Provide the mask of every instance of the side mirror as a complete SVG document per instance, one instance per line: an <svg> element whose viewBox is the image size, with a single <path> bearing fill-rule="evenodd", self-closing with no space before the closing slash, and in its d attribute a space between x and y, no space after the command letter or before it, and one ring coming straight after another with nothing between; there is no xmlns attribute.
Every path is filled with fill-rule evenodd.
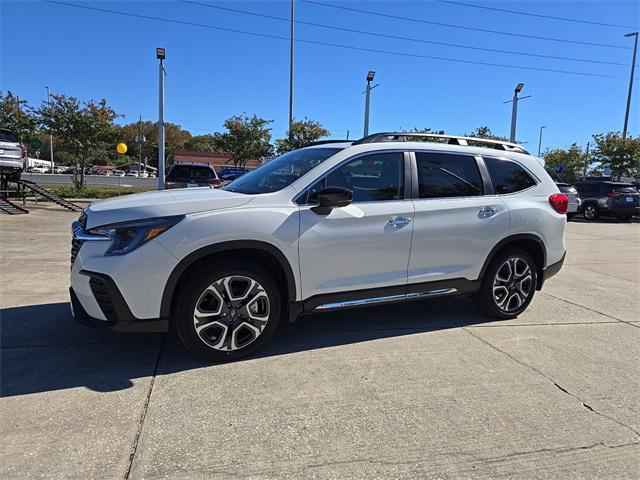
<svg viewBox="0 0 640 480"><path fill-rule="evenodd" d="M332 209L348 206L352 202L353 192L347 189L339 187L328 187L318 192L318 199L319 205L311 208L311 210L320 215L326 215L330 213Z"/></svg>

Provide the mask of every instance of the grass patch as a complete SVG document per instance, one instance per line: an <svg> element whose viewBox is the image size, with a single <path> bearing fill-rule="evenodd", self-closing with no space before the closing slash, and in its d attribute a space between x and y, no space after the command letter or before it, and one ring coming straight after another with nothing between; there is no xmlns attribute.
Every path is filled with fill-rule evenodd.
<svg viewBox="0 0 640 480"><path fill-rule="evenodd" d="M45 188L55 194L63 198L73 199L74 198L93 198L102 199L131 194L154 190L154 188L146 187L123 187L101 186L85 186L80 188L76 188L71 185L66 185L62 186L58 185L41 185Z"/></svg>

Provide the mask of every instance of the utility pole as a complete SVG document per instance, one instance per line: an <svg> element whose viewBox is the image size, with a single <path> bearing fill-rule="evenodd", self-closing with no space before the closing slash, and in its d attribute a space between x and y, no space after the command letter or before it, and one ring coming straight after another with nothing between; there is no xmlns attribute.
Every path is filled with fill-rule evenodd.
<svg viewBox="0 0 640 480"><path fill-rule="evenodd" d="M518 97L518 93L520 93L524 87L524 83L518 83L514 90L514 95L512 100L504 102L502 103L509 103L513 102L512 108L511 125L510 138L510 142L515 143L516 141L516 135L517 113L519 99L520 100L532 97L530 95L523 97Z"/></svg>
<svg viewBox="0 0 640 480"><path fill-rule="evenodd" d="M541 153L542 137L543 129L547 127L545 126L541 126L540 128L539 141L538 152L538 156L539 158Z"/></svg>
<svg viewBox="0 0 640 480"><path fill-rule="evenodd" d="M584 165L583 174L583 179L586 180L587 175L587 171L589 160L589 154L590 146L590 142L588 142L586 148Z"/></svg>
<svg viewBox="0 0 640 480"><path fill-rule="evenodd" d="M53 174L54 164L54 156L53 137L51 133L50 133L49 137L50 143L50 157L52 172ZM50 90L48 86L45 86L45 87L47 91L47 97L48 107L50 108L51 104L50 95Z"/></svg>
<svg viewBox="0 0 640 480"><path fill-rule="evenodd" d="M625 37L635 37L634 42L634 47L632 59L631 69L627 100L626 107L625 117L623 131L623 142L626 138L628 127L628 121L629 117L632 94L632 89L634 78L635 67L637 50L638 42L638 32L634 32L625 35Z"/></svg>
<svg viewBox="0 0 640 480"><path fill-rule="evenodd" d="M159 149L158 158L158 190L164 190L165 174L165 152L164 129L164 72L163 61L165 58L165 48L157 48L156 51L157 58L159 59L159 99L158 144Z"/></svg>
<svg viewBox="0 0 640 480"><path fill-rule="evenodd" d="M290 139L292 135L293 117L293 100L294 78L294 12L295 14L294 0L291 0L290 29L290 67L289 98L289 119L288 123L289 129L288 135Z"/></svg>
<svg viewBox="0 0 640 480"><path fill-rule="evenodd" d="M363 135L364 137L368 136L369 132L369 126L370 104L370 98L371 90L379 85L379 84L372 87L371 84L375 76L376 71L369 71L366 77L367 84L366 89L364 93L366 94L365 103L364 124Z"/></svg>

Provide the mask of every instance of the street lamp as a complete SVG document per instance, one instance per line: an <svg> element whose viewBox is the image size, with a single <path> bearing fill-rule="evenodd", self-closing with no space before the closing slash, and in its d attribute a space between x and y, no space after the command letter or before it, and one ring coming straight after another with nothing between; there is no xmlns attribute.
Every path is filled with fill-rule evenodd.
<svg viewBox="0 0 640 480"><path fill-rule="evenodd" d="M543 126L540 127L539 141L538 152L538 157L540 157L541 151L542 137L543 129L547 127L543 125Z"/></svg>
<svg viewBox="0 0 640 480"><path fill-rule="evenodd" d="M53 175L54 169L54 164L53 143L53 137L51 131L50 134L50 150L51 172ZM45 87L47 91L47 102L49 107L51 106L50 99L50 91L49 87L45 85Z"/></svg>
<svg viewBox="0 0 640 480"><path fill-rule="evenodd" d="M372 87L371 84L375 76L376 71L368 71L366 78L367 84L365 94L366 92L365 109L364 128L363 135L364 137L368 136L369 132L369 123L370 101L370 93L372 89L379 85L376 85Z"/></svg>
<svg viewBox="0 0 640 480"><path fill-rule="evenodd" d="M165 156L164 123L164 72L163 61L165 58L165 48L156 48L156 56L159 61L159 116L158 127L159 131L158 136L158 143L159 147L158 158L158 189L164 189L165 175Z"/></svg>
<svg viewBox="0 0 640 480"><path fill-rule="evenodd" d="M625 37L635 37L634 42L634 47L632 59L630 78L628 90L628 94L626 108L624 124L623 131L623 142L626 138L628 126L628 121L630 109L630 105L632 96L632 89L634 78L635 67L638 42L638 32L631 32L633 33L626 34Z"/></svg>
<svg viewBox="0 0 640 480"><path fill-rule="evenodd" d="M514 95L512 100L504 102L502 103L508 103L513 102L511 123L510 140L512 143L516 142L516 129L517 115L518 101L532 96L530 95L523 97L518 97L518 94L522 91L524 87L524 83L518 83L514 90Z"/></svg>

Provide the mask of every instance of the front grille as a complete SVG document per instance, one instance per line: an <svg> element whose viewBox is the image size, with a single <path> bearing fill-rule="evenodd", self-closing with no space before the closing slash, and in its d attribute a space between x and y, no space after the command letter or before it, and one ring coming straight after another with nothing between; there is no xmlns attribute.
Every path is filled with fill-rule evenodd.
<svg viewBox="0 0 640 480"><path fill-rule="evenodd" d="M89 281L90 287L95 298L107 321L112 322L117 322L117 316L114 310L111 298L106 285L102 278L92 276Z"/></svg>
<svg viewBox="0 0 640 480"><path fill-rule="evenodd" d="M71 256L70 261L72 266L80 249L84 242L84 240L81 240L74 237L72 240L71 251Z"/></svg>

